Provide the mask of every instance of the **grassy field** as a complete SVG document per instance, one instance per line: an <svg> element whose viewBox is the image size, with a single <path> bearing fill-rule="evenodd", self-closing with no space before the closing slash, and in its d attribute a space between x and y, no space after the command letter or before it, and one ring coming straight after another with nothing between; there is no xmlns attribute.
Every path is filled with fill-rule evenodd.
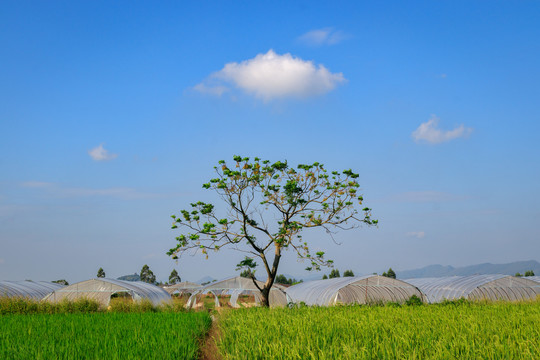
<svg viewBox="0 0 540 360"><path fill-rule="evenodd" d="M540 359L540 302L515 304L509 303L475 304L467 303L452 303L444 305L402 306L347 306L327 308L305 307L290 309L270 309L254 308L225 312L221 318L221 338L217 344L225 359Z"/></svg>
<svg viewBox="0 0 540 360"><path fill-rule="evenodd" d="M197 359L201 340L208 330L211 324L210 316L205 312L194 313L154 312L144 313L95 313L79 314L75 313L55 314L34 314L30 315L14 314L0 316L0 359Z"/></svg>

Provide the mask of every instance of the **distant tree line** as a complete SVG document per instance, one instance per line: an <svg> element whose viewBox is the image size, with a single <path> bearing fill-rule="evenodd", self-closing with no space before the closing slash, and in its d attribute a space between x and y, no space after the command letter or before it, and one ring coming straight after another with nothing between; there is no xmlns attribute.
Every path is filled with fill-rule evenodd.
<svg viewBox="0 0 540 360"><path fill-rule="evenodd" d="M162 283L156 283L156 277L152 271L146 263L142 268L139 274L135 273L136 274L130 275L122 276L118 278L119 280L134 281L140 281L152 284L158 285L162 285ZM173 269L169 277L168 284L173 285L182 281L176 269ZM103 268L100 267L97 272L96 278L105 278L106 274ZM57 282L61 283L65 282L67 286L67 281L63 280L58 280L54 282Z"/></svg>
<svg viewBox="0 0 540 360"><path fill-rule="evenodd" d="M515 274L515 277L524 277L535 276L535 274L533 270L529 270L527 271L523 274L519 273L519 272Z"/></svg>
<svg viewBox="0 0 540 360"><path fill-rule="evenodd" d="M282 274L278 275L277 274L275 281L277 284L288 285L293 285L304 282L302 281L304 280L299 280L292 278L287 278Z"/></svg>
<svg viewBox="0 0 540 360"><path fill-rule="evenodd" d="M329 275L324 274L322 278L323 280L328 279L337 278L341 277L340 273L338 269L332 269ZM353 277L355 276L353 271L351 270L345 270L343 274L343 277Z"/></svg>
<svg viewBox="0 0 540 360"><path fill-rule="evenodd" d="M333 269L330 273L329 275L324 274L322 278L323 280L327 279L338 278L341 276L339 270L337 269ZM387 272L383 272L382 276L391 278L396 279L396 275L395 271L390 268ZM343 274L343 277L353 277L355 276L353 271L351 270L345 270ZM373 273L373 275L377 275L377 273Z"/></svg>

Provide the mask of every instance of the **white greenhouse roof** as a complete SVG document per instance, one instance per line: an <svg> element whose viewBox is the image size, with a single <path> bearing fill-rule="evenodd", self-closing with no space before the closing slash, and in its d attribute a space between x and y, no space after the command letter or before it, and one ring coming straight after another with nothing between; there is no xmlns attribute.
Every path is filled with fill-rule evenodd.
<svg viewBox="0 0 540 360"><path fill-rule="evenodd" d="M138 281L127 281L104 278L98 278L75 283L56 291L48 296L46 300L54 301L58 301L64 298L72 300L84 297L97 300L105 305L109 304L111 295L118 293L127 293L131 295L134 300L147 299L151 301L154 305L158 305L163 302L171 301L171 297L168 292L161 288L152 284Z"/></svg>
<svg viewBox="0 0 540 360"><path fill-rule="evenodd" d="M392 301L399 302L403 302L409 299L413 294L422 299L423 295L416 287L400 280L374 275L366 275L368 276L335 278L331 279L313 281L301 283L290 287L286 289L287 297L290 302L298 303L302 302L307 305L330 306L340 302L346 304L353 303L365 304L367 303Z"/></svg>
<svg viewBox="0 0 540 360"><path fill-rule="evenodd" d="M540 276L528 276L523 278L525 279L537 282L538 283L540 283Z"/></svg>
<svg viewBox="0 0 540 360"><path fill-rule="evenodd" d="M213 282L193 292L185 307L191 308L196 305L197 299L197 295L201 294L210 293L214 294L216 297L215 302L216 306L219 306L218 295L231 295L230 301L231 307L238 307L237 300L240 295L254 295L256 303L260 303L261 299L260 290L256 287L251 278L246 278L237 276ZM274 284L270 292L269 302L271 307L278 306L283 306L287 305L284 287ZM257 284L262 288L265 284L263 282L256 280Z"/></svg>
<svg viewBox="0 0 540 360"><path fill-rule="evenodd" d="M166 287L162 288L170 294L175 294L179 293L179 294L192 292L203 287L202 285L196 283L190 282L181 282L176 284L168 286L164 286Z"/></svg>
<svg viewBox="0 0 540 360"><path fill-rule="evenodd" d="M403 280L419 288L427 297L430 303L435 303L447 300L453 300L462 298L473 299L508 300L514 300L533 299L540 294L540 287L532 281L525 278L518 278L508 275L495 274L491 275L453 276L452 277L430 278L419 278Z"/></svg>
<svg viewBox="0 0 540 360"><path fill-rule="evenodd" d="M56 290L64 287L65 286L60 284L49 282L43 281L39 281L35 282L26 280L28 281L0 281L0 297L6 296L9 297L18 297L31 298L36 300L40 300L50 293Z"/></svg>

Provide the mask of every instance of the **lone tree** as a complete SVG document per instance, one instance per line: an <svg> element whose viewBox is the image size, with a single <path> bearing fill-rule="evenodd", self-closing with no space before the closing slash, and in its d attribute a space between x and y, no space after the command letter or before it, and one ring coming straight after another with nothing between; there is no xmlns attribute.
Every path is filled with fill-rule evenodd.
<svg viewBox="0 0 540 360"><path fill-rule="evenodd" d="M334 269L330 271L329 277L330 279L335 278L339 278L341 276L339 271L338 269Z"/></svg>
<svg viewBox="0 0 540 360"><path fill-rule="evenodd" d="M140 274L140 281L141 281L153 284L156 282L156 278L152 271L150 270L149 266L145 264L142 268Z"/></svg>
<svg viewBox="0 0 540 360"><path fill-rule="evenodd" d="M171 284L173 285L177 283L181 282L181 279L176 269L173 269L169 277L169 284Z"/></svg>
<svg viewBox="0 0 540 360"><path fill-rule="evenodd" d="M388 268L390 269L387 272L383 272L382 276L390 278L396 279L396 273L391 269L393 268Z"/></svg>
<svg viewBox="0 0 540 360"><path fill-rule="evenodd" d="M371 220L371 209L366 207L359 212L363 199L359 193L358 175L351 170L329 172L318 162L309 165L299 164L296 169L281 161L273 163L267 160L245 158L234 156L234 162L230 168L223 159L215 169L217 175L202 187L216 192L226 204L228 214L223 217L216 214L214 205L200 201L192 204L189 210L181 210L179 217L173 214L173 229L180 228L184 231L176 238L177 244L166 253L174 259L187 252L200 252L208 258L209 251L218 251L227 245L248 254L238 267L252 271L255 258L261 262L267 275L265 283L260 287L254 280L255 286L261 291L263 306L269 306L269 293L275 280L283 251L292 250L302 259L310 261L306 270L320 270L322 266L332 266L332 260L325 259L323 250L312 254L308 242L302 239L301 231L306 228L322 228L331 236L333 230L357 228L360 224L377 225L377 220Z"/></svg>
<svg viewBox="0 0 540 360"><path fill-rule="evenodd" d="M343 274L343 277L353 277L355 276L353 271L351 270L345 270Z"/></svg>
<svg viewBox="0 0 540 360"><path fill-rule="evenodd" d="M100 267L98 271L96 276L98 277L96 278L105 278L106 276L106 274L104 270Z"/></svg>

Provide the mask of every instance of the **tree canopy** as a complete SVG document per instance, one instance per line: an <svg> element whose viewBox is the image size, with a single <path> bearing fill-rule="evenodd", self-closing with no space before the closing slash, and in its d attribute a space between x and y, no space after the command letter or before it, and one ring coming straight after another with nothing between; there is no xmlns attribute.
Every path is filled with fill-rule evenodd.
<svg viewBox="0 0 540 360"><path fill-rule="evenodd" d="M388 268L390 269L386 272L383 272L382 276L390 278L396 279L396 274L392 268Z"/></svg>
<svg viewBox="0 0 540 360"><path fill-rule="evenodd" d="M181 282L181 279L176 269L173 269L169 277L169 284L171 284L173 285L177 283Z"/></svg>
<svg viewBox="0 0 540 360"><path fill-rule="evenodd" d="M307 228L322 228L331 236L333 230L357 228L360 224L376 225L379 221L371 219L371 208L361 207L364 198L358 192L360 186L357 180L359 175L350 170L328 172L322 164L316 162L310 165L300 164L296 168L290 167L286 161L272 162L255 158L252 162L248 157L234 156L231 167L222 159L214 169L217 175L202 187L214 191L226 205L226 216L218 216L215 205L199 201L191 204L189 209L180 211L180 215L173 215L173 229L181 228L182 232L176 239L176 245L166 253L174 259L187 252L201 252L207 259L211 252L217 252L227 245L247 254L239 267L254 272L254 258L262 263L267 279L262 287L255 283L262 295L264 305L268 306L268 295L276 277L283 251L290 250L296 253L299 258L308 261L307 270L320 270L322 266L332 266L332 260L326 259L324 250L312 253L308 242L302 238L301 231Z"/></svg>
<svg viewBox="0 0 540 360"><path fill-rule="evenodd" d="M328 277L331 279L332 278L339 278L341 276L339 270L337 269L332 269Z"/></svg>
<svg viewBox="0 0 540 360"><path fill-rule="evenodd" d="M141 281L153 284L156 282L156 278L152 271L150 270L149 266L145 264L142 268L139 277L140 275L140 281Z"/></svg>
<svg viewBox="0 0 540 360"><path fill-rule="evenodd" d="M343 274L343 277L353 277L355 276L353 271L351 270L345 270Z"/></svg>
<svg viewBox="0 0 540 360"><path fill-rule="evenodd" d="M98 270L97 274L97 278L105 278L106 276L106 274L104 270L100 267Z"/></svg>

